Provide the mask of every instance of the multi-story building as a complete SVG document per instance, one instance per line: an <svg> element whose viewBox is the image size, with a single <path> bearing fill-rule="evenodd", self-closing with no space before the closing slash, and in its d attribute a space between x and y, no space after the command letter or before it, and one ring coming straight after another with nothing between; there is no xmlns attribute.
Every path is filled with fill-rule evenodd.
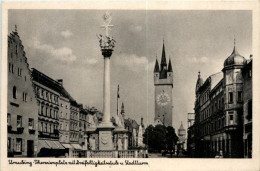
<svg viewBox="0 0 260 171"><path fill-rule="evenodd" d="M84 138L86 133L87 123L87 119L88 111L82 107L84 106L82 105L80 105L79 118L79 143L82 147L83 146L85 145L85 138Z"/></svg>
<svg viewBox="0 0 260 171"><path fill-rule="evenodd" d="M41 156L57 156L64 155L64 148L59 142L59 132L58 128L59 124L59 118L58 118L60 98L60 84L46 75L39 71L33 68L32 71L33 82L36 92L38 104L38 128L39 132L38 155Z"/></svg>
<svg viewBox="0 0 260 171"><path fill-rule="evenodd" d="M59 116L58 114L59 122L59 141L63 144L69 144L70 142L70 103L69 98L70 98L68 93L67 92L63 87L63 79L62 81L61 79L57 81L59 82L61 86L60 90L59 110Z"/></svg>
<svg viewBox="0 0 260 171"><path fill-rule="evenodd" d="M82 148L79 144L79 118L80 106L74 99L70 99L70 142L73 148L73 157L81 157L81 154Z"/></svg>
<svg viewBox="0 0 260 171"><path fill-rule="evenodd" d="M7 111L7 129L8 127L7 141L8 157L32 157L36 156L36 153L38 141L38 111L36 98L32 83L31 75L27 61L26 53L24 52L24 48L21 41L16 28L8 37L8 74Z"/></svg>
<svg viewBox="0 0 260 171"><path fill-rule="evenodd" d="M195 138L193 126L195 121L195 113L188 113L188 124L187 139L187 152L190 157L195 157Z"/></svg>
<svg viewBox="0 0 260 171"><path fill-rule="evenodd" d="M243 127L243 131L244 149L244 157L248 158L252 158L252 54L248 62L242 70L243 78L244 82L243 87L243 113L244 111L243 119L244 123Z"/></svg>
<svg viewBox="0 0 260 171"><path fill-rule="evenodd" d="M245 99L243 97L243 86L248 84L248 87L252 86L247 80L242 77L243 68L247 65L246 59L238 53L235 45L232 54L225 60L222 72L209 76L204 83L199 74L196 86L195 117L195 123L189 129L189 133L193 135L193 139L189 134L190 139L189 143L195 143L194 157L215 157L216 155L220 155L224 157L243 157L243 104Z"/></svg>

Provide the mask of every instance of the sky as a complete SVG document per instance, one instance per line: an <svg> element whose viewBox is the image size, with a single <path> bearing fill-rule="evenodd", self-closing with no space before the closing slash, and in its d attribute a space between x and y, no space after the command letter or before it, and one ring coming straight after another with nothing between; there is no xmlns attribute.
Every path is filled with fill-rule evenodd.
<svg viewBox="0 0 260 171"><path fill-rule="evenodd" d="M163 39L165 46L167 61L171 58L174 78L173 89L173 126L177 130L182 122L187 130L187 114L194 112L195 88L199 70L204 81L209 76L222 70L224 61L232 52L234 44L234 36L236 40L236 45L239 53L247 59L252 52L252 11L239 11L231 10L227 11L167 10L111 10L113 28L111 33L116 41L115 49L111 57L111 115L116 116L117 92L117 85L120 84L120 104L124 102L126 117L135 119L139 124L142 116L146 126L154 122L154 92L153 71L156 58L161 61ZM105 12L104 10L8 10L8 33L12 32L17 24L19 37L21 38L24 47L30 68L35 68L54 79L63 79L63 85L77 102L89 106L94 106L101 111L103 107L103 72L104 60L101 53L98 39L96 35L105 32L100 26L104 23L102 17Z"/></svg>

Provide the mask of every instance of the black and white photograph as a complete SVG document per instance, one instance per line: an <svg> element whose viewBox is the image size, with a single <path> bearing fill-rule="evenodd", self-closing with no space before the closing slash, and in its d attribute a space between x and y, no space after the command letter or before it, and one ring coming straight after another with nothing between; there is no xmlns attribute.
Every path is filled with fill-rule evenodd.
<svg viewBox="0 0 260 171"><path fill-rule="evenodd" d="M217 161L228 159L242 159L242 161L254 158L256 153L253 138L253 124L257 113L254 113L253 84L256 76L253 67L258 54L254 49L253 22L253 10L247 9L199 9L195 10L183 9L97 9L62 9L56 8L34 9L7 8L7 34L2 34L6 41L5 54L2 53L2 60L7 60L3 71L6 75L6 113L1 112L1 118L5 133L5 141L1 141L1 146L6 146L6 153L0 154L9 160L18 158L57 159L92 159L105 158L110 159L133 158L128 162L148 161L159 158L173 163L177 159L210 159Z"/></svg>

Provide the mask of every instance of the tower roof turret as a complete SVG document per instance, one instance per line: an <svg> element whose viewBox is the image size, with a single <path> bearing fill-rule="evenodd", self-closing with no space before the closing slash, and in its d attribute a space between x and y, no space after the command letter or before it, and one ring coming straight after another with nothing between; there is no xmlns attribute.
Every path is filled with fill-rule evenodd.
<svg viewBox="0 0 260 171"><path fill-rule="evenodd" d="M225 60L224 64L224 68L229 66L236 65L242 65L246 64L246 59L238 53L237 49L236 48L236 41L234 38L234 46L232 54Z"/></svg>
<svg viewBox="0 0 260 171"><path fill-rule="evenodd" d="M154 68L154 72L159 72L159 64L157 59L156 57L155 67Z"/></svg>
<svg viewBox="0 0 260 171"><path fill-rule="evenodd" d="M198 77L196 85L196 93L199 89L203 84L203 80L200 75L200 70L198 73Z"/></svg>
<svg viewBox="0 0 260 171"><path fill-rule="evenodd" d="M173 72L171 63L171 59L169 59L168 70L168 72Z"/></svg>

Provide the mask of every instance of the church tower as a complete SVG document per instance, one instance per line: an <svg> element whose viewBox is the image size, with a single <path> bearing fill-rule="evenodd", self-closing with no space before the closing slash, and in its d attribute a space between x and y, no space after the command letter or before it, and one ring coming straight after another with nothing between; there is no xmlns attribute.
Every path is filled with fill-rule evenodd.
<svg viewBox="0 0 260 171"><path fill-rule="evenodd" d="M158 60L156 59L154 71L154 76L155 96L155 115L154 122L155 120L155 125L161 124L167 126L173 126L172 123L172 109L173 107L172 102L172 98L173 78L173 72L170 58L169 60L168 67L167 66L165 48L164 43L163 41L162 55L161 59L160 68L159 65Z"/></svg>

